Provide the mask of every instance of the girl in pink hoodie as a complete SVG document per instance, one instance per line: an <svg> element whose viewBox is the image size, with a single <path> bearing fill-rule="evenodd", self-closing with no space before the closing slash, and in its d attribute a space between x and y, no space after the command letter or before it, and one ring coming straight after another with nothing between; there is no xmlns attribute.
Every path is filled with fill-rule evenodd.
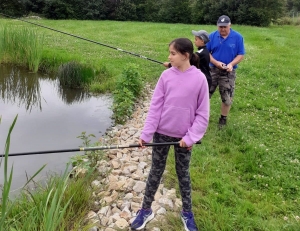
<svg viewBox="0 0 300 231"><path fill-rule="evenodd" d="M163 71L155 88L148 113L139 142L142 148L144 143L148 143L153 139L153 143L174 142L179 142L179 145L174 146L175 151L176 171L178 177L183 207L181 217L186 231L194 231L198 230L195 223L192 211L191 198L191 185L189 171L189 166L193 144L202 139L207 129L209 118L209 97L207 81L205 76L197 67L199 58L193 51L193 44L188 38L179 38L172 41L169 45L169 60L172 67ZM170 146L154 146L152 150L152 163L151 168L147 182L142 207L135 220L131 223L131 228L137 230L143 229L148 221L154 217L151 207L156 192L160 183L162 175L165 169L168 153Z"/></svg>

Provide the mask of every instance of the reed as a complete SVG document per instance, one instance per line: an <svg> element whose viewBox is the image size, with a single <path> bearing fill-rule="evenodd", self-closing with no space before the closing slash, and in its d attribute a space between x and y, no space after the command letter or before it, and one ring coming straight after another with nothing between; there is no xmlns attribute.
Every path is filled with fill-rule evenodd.
<svg viewBox="0 0 300 231"><path fill-rule="evenodd" d="M92 178L93 169L82 178L69 178L72 173L69 169L69 163L61 176L53 175L45 182L34 182L33 180L43 169L45 165L40 168L27 182L21 191L19 196L12 200L10 197L10 190L13 177L13 166L9 171L8 160L11 134L17 120L17 115L11 126L6 140L5 151L5 157L0 160L0 165L4 164L4 182L2 190L2 195L0 203L0 230L33 230L45 231L72 230L88 230L91 225L85 223L84 218L87 213L90 206L91 197L90 186ZM1 116L0 121L1 124Z"/></svg>
<svg viewBox="0 0 300 231"><path fill-rule="evenodd" d="M71 88L82 88L86 85L89 85L95 77L95 72L92 68L75 61L72 61L61 65L58 70L58 78L60 82L61 85L64 86Z"/></svg>
<svg viewBox="0 0 300 231"><path fill-rule="evenodd" d="M29 27L17 26L10 25L6 25L1 28L0 38L1 42L1 61L20 65L28 67L30 71L36 72L38 71L42 56L43 44L43 36L37 33L37 29Z"/></svg>
<svg viewBox="0 0 300 231"><path fill-rule="evenodd" d="M1 210L0 226L0 230L4 230L3 229L6 224L6 219L8 214L12 208L13 204L10 203L9 198L9 193L11 185L13 173L13 169L12 167L10 172L8 172L8 156L10 144L10 137L11 133L16 121L17 117L16 117L12 125L9 130L9 133L6 140L5 150L4 167L4 183L2 191L1 204L0 206ZM0 167L2 164L2 159L3 161L2 157L0 161ZM1 119L0 122L1 124Z"/></svg>

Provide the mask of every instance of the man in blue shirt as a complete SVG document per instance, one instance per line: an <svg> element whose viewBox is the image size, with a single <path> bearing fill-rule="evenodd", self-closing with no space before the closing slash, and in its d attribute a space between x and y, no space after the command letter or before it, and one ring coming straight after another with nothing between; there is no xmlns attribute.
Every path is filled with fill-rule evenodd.
<svg viewBox="0 0 300 231"><path fill-rule="evenodd" d="M218 30L210 34L209 39L211 41L206 44L207 48L210 53L210 66L211 70L212 84L210 88L210 98L219 85L219 90L222 101L221 106L221 115L219 119L219 126L220 128L226 125L227 119L231 106L234 94L235 83L236 75L236 69L238 66L237 64L243 60L245 52L244 43L243 38L241 34L231 29L231 21L229 17L225 15L219 17L217 22Z"/></svg>

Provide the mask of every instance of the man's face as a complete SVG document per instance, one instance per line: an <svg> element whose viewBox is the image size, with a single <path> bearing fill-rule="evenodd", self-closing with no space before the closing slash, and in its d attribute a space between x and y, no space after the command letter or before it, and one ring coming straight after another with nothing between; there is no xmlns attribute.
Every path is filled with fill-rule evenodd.
<svg viewBox="0 0 300 231"><path fill-rule="evenodd" d="M226 26L218 26L218 30L221 35L221 36L225 37L223 36L228 36L230 32L230 25Z"/></svg>

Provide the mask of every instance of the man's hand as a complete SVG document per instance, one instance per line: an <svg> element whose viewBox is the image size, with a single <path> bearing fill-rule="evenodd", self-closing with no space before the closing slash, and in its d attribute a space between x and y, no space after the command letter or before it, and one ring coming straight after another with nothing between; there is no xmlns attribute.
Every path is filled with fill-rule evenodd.
<svg viewBox="0 0 300 231"><path fill-rule="evenodd" d="M227 69L227 67L225 63L219 61L215 64L218 64L216 66L218 69L225 70Z"/></svg>
<svg viewBox="0 0 300 231"><path fill-rule="evenodd" d="M227 65L227 72L231 72L233 69L233 67L231 63L230 63L228 64Z"/></svg>

